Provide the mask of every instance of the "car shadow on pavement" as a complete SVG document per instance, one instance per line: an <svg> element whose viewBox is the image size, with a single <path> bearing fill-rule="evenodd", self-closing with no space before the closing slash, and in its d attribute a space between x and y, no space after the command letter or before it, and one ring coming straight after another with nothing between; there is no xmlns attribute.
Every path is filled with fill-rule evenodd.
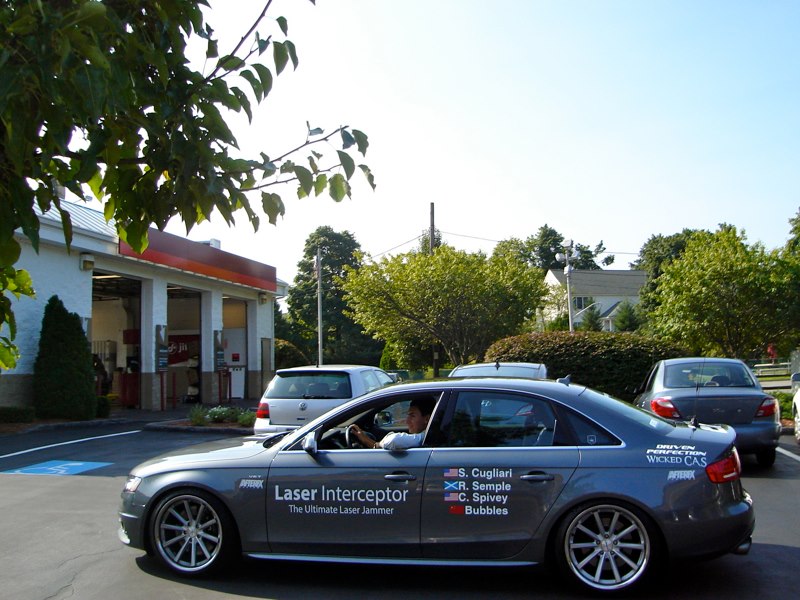
<svg viewBox="0 0 800 600"><path fill-rule="evenodd" d="M464 600L492 598L515 599L596 598L569 585L549 566L499 568L431 567L341 564L245 559L233 566L226 575L198 579L180 578L163 567L153 558L142 556L136 559L139 568L149 575L172 581L184 588L196 588L233 597L297 600L312 598L331 600L352 600L359 597L406 600L411 597L418 600L451 598ZM728 597L751 598L791 597L793 593L789 579L776 577L777 573L791 573L800 561L800 548L754 543L749 555L743 556L727 555L710 561L688 561L672 564L644 588L624 594L625 598L667 599L690 597L694 600ZM779 593L782 585L785 593Z"/></svg>

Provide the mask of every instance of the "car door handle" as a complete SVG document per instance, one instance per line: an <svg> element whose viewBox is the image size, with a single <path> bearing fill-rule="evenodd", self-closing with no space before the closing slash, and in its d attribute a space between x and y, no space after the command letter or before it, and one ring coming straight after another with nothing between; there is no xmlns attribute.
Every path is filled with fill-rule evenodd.
<svg viewBox="0 0 800 600"><path fill-rule="evenodd" d="M406 473L393 473L384 475L384 479L392 481L412 481L416 480L416 476Z"/></svg>
<svg viewBox="0 0 800 600"><path fill-rule="evenodd" d="M526 475L523 475L519 478L525 481L536 482L552 481L555 477L551 474L545 473L539 472L541 473L530 473Z"/></svg>

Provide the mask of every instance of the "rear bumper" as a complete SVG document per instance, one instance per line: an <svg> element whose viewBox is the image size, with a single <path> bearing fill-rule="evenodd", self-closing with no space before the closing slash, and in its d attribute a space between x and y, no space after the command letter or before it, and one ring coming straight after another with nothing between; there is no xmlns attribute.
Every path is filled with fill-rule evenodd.
<svg viewBox="0 0 800 600"><path fill-rule="evenodd" d="M742 425L734 425L732 426L736 433L735 443L737 450L741 453L750 453L777 447L781 433L781 426L779 422L770 421L762 423L753 423Z"/></svg>
<svg viewBox="0 0 800 600"><path fill-rule="evenodd" d="M281 425L274 425L270 423L268 419L256 419L254 426L254 434L277 433L288 431L293 431L298 428L297 426Z"/></svg>

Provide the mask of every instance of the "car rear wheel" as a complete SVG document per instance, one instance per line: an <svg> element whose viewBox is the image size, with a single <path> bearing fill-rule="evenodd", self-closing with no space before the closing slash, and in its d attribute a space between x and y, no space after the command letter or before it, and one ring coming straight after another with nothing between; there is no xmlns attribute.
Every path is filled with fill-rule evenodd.
<svg viewBox="0 0 800 600"><path fill-rule="evenodd" d="M205 574L219 569L238 552L238 537L234 525L225 508L216 498L200 490L180 490L170 494L161 500L153 514L151 534L155 553L164 564L172 570L183 575L196 575Z"/></svg>
<svg viewBox="0 0 800 600"><path fill-rule="evenodd" d="M756 454L756 459L759 466L764 467L771 467L774 463L776 459L776 448L770 448L769 449L758 451Z"/></svg>
<svg viewBox="0 0 800 600"><path fill-rule="evenodd" d="M640 517L634 509L612 503L583 506L570 513L561 524L556 541L556 557L562 571L582 586L601 592L613 592L628 588L643 581L652 569L651 565L654 555L654 539L646 524L646 518Z"/></svg>

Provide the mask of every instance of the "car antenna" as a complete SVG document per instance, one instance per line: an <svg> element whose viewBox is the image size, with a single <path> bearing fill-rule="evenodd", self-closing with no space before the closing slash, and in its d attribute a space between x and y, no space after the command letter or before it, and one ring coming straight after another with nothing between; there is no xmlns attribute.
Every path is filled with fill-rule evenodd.
<svg viewBox="0 0 800 600"><path fill-rule="evenodd" d="M560 378L557 379L556 382L559 383L569 386L571 382L571 374L568 374L567 376Z"/></svg>
<svg viewBox="0 0 800 600"><path fill-rule="evenodd" d="M501 366L499 360L497 360L494 365L496 370L499 370Z"/></svg>

